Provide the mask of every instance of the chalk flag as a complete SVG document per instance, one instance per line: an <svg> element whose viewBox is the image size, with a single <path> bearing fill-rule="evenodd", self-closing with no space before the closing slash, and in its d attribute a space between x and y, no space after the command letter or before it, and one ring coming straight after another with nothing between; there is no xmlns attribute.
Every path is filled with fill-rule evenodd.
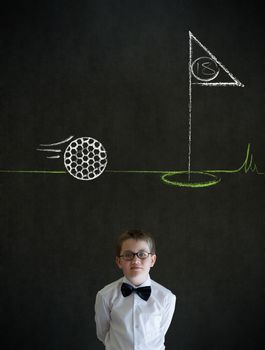
<svg viewBox="0 0 265 350"><path fill-rule="evenodd" d="M215 86L232 86L245 87L223 64L202 44L190 31L189 33L189 47L190 51L189 60L189 71L190 83L194 85ZM203 52L203 56L198 55L194 58L194 54L195 44ZM223 72L222 78L220 80L220 73ZM216 78L219 76L219 79ZM227 80L223 78L227 78Z"/></svg>
<svg viewBox="0 0 265 350"><path fill-rule="evenodd" d="M189 31L189 107L189 124L188 147L188 176L189 182L191 175L191 157L192 131L192 85L211 86L230 86L245 87L217 58ZM194 53L195 49L197 51L196 58ZM202 55L198 54L198 51L202 52Z"/></svg>

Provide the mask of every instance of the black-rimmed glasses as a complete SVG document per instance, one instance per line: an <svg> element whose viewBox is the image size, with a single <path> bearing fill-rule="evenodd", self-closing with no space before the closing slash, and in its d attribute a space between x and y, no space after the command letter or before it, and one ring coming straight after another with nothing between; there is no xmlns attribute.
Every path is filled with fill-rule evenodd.
<svg viewBox="0 0 265 350"><path fill-rule="evenodd" d="M136 253L135 253L131 251L126 251L121 255L118 257L122 257L124 260L129 261L133 260L136 255L139 259L143 260L147 258L148 258L149 255L152 255L152 253L149 253L145 251L140 251Z"/></svg>

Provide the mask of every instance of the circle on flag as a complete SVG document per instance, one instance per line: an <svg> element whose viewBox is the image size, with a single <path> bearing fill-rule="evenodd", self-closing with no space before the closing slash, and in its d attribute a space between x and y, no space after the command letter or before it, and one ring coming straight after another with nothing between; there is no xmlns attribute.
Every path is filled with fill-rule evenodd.
<svg viewBox="0 0 265 350"><path fill-rule="evenodd" d="M191 70L194 77L199 80L202 81L207 82L213 80L218 76L220 69L216 61L209 57L200 57L193 61L193 62L191 66Z"/></svg>

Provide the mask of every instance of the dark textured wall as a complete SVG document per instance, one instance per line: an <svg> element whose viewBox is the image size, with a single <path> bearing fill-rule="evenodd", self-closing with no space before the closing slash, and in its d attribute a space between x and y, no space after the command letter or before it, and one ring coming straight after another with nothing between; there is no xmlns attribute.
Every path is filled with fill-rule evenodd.
<svg viewBox="0 0 265 350"><path fill-rule="evenodd" d="M262 11L257 4L232 1L67 1L51 0L13 3L1 11L0 32L0 66L1 170L64 170L63 160L47 160L37 149L39 144L60 141L71 135L94 137L102 142L108 153L108 170L185 170L187 166L188 138L188 84L189 30L246 86L242 88L232 87L193 87L192 169L237 169L244 162L248 142L259 170L265 172L264 151L264 31ZM4 349L103 349L96 339L94 321L94 300L97 290L121 275L114 263L114 246L117 235L127 228L141 227L152 232L157 239L158 259L151 276L177 294L179 303L167 337L167 349L208 350L264 349L264 180L265 176L242 172L234 174L221 174L222 180L217 186L200 189L177 188L163 184L159 175L105 172L94 181L78 181L68 174L32 173L1 173L1 312Z"/></svg>

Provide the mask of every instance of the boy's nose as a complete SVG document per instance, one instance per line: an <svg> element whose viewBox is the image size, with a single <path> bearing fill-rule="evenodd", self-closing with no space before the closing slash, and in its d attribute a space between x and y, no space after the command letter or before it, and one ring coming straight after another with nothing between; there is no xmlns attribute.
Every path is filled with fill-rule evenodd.
<svg viewBox="0 0 265 350"><path fill-rule="evenodd" d="M141 259L136 255L135 254L132 261L141 262Z"/></svg>

